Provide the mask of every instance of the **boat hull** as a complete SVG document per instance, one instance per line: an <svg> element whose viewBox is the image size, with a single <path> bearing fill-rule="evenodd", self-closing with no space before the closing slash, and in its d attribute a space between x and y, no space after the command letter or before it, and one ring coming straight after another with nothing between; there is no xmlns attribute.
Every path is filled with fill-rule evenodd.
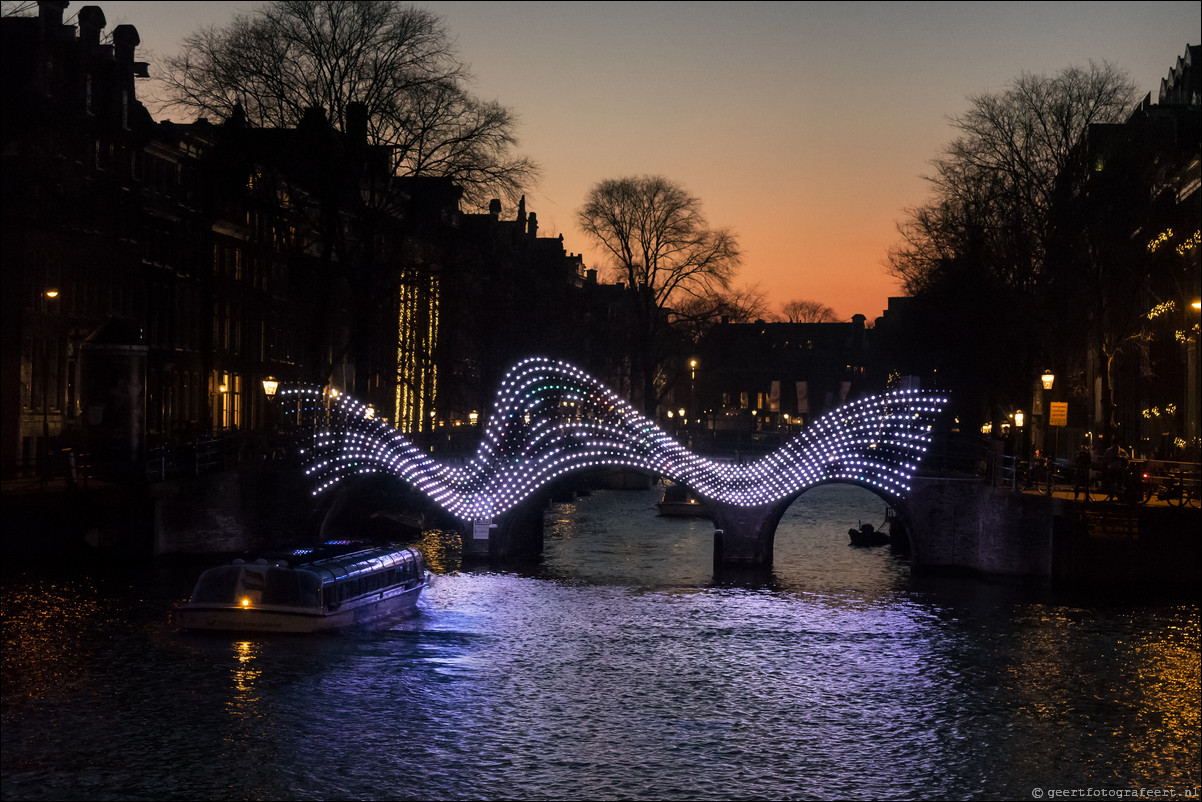
<svg viewBox="0 0 1202 802"><path fill-rule="evenodd" d="M670 517L694 517L709 518L710 514L707 507L703 503L699 502L664 501L657 504L659 515Z"/></svg>
<svg viewBox="0 0 1202 802"><path fill-rule="evenodd" d="M887 533L873 530L870 526L860 529L849 529L850 545L860 547L872 547L886 545L890 544L890 537Z"/></svg>
<svg viewBox="0 0 1202 802"><path fill-rule="evenodd" d="M381 592L330 611L302 608L266 607L244 608L232 605L190 604L179 607L174 612L175 623L182 629L190 631L211 631L267 633L271 632L300 634L333 631L351 627L368 626L405 617L414 613L420 593L427 583L423 582L412 587Z"/></svg>

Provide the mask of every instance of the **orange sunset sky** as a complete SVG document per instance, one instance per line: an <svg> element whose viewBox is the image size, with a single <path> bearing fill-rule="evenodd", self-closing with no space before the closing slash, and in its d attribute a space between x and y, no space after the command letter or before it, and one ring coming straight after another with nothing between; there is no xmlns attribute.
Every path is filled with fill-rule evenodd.
<svg viewBox="0 0 1202 802"><path fill-rule="evenodd" d="M1051 74L1065 67L1106 60L1128 71L1140 91L1156 97L1161 79L1200 36L1202 4L1191 2L924 3L664 3L446 2L416 3L443 16L475 78L475 92L513 108L520 116L521 151L542 165L542 179L526 199L545 237L563 234L566 248L606 275L604 258L575 226L574 215L592 184L601 179L648 173L663 174L702 199L710 224L734 228L746 258L736 284L756 286L767 295L772 312L791 299L825 302L845 319L858 312L875 319L900 289L882 266L905 208L925 201L927 165L954 136L946 117L965 111L971 94L998 91L1023 72ZM155 71L155 53L174 53L182 36L201 25L220 25L256 4L237 2L100 2L109 26L134 24L142 37L139 55ZM70 21L82 4L73 2L64 16ZM144 82L139 91L150 96L154 85Z"/></svg>

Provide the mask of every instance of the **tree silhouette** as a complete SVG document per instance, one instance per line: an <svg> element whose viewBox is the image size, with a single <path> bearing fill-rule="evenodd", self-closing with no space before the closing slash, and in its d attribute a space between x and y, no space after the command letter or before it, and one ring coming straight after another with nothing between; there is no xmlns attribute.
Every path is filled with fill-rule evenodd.
<svg viewBox="0 0 1202 802"><path fill-rule="evenodd" d="M1053 253L1067 199L1062 176L1069 174L1090 126L1122 120L1135 101L1135 89L1125 73L1108 63L1090 63L1088 68L1070 67L1052 76L1023 74L1002 92L973 96L968 111L950 120L959 135L932 164L935 172L927 178L934 192L930 202L908 210L898 228L902 241L887 256L886 266L911 295L945 299L960 306L947 312L953 317L970 306L979 325L995 327L980 336L956 338L968 349L982 341L1007 343L1005 349L987 347L951 361L973 367L973 373L989 376L994 389L982 401L985 415L998 416L1003 409L1019 403L1043 356L1041 340L1060 317L1049 289L1064 266L1048 254Z"/></svg>
<svg viewBox="0 0 1202 802"><path fill-rule="evenodd" d="M456 57L449 34L440 18L428 11L391 2L324 0L286 0L266 4L249 15L238 15L227 26L204 28L186 37L181 53L164 60L165 107L229 118L240 108L251 127L295 127L310 109L321 109L334 127L347 132L353 103L361 104L367 113L364 133L370 144L389 146L396 175L449 177L464 189L465 202L481 207L494 195L516 200L538 175L533 161L514 153L516 115L501 104L476 98L465 88L470 76Z"/></svg>
<svg viewBox="0 0 1202 802"><path fill-rule="evenodd" d="M629 286L636 299L636 330L632 332L630 347L635 371L641 381L643 411L653 414L665 385L660 371L670 349L673 310L701 299L713 299L726 291L742 259L735 235L728 228L711 229L702 211L701 201L677 184L659 175L602 180L591 189L576 217L580 228L594 239L612 259L612 271Z"/></svg>
<svg viewBox="0 0 1202 802"><path fill-rule="evenodd" d="M785 322L794 323L825 323L838 322L839 318L836 312L830 307L815 301L801 300L793 300L782 305L781 314Z"/></svg>

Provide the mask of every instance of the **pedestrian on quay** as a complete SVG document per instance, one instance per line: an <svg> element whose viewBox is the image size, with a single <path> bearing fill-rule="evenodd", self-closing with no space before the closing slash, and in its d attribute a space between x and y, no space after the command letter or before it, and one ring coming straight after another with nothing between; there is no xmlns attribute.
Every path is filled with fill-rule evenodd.
<svg viewBox="0 0 1202 802"><path fill-rule="evenodd" d="M1124 485L1124 478L1128 461L1125 449L1115 440L1110 445L1105 451L1103 461L1103 488L1106 493L1106 501L1118 501Z"/></svg>
<svg viewBox="0 0 1202 802"><path fill-rule="evenodd" d="M1092 465L1092 455L1088 446L1083 443L1074 461L1075 470L1073 484L1074 500L1078 499L1079 495L1084 491L1085 501L1090 501L1089 493L1090 477Z"/></svg>

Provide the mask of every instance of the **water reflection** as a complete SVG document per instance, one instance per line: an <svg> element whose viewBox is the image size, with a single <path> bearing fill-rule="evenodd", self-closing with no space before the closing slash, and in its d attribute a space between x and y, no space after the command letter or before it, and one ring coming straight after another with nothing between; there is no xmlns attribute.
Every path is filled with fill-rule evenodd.
<svg viewBox="0 0 1202 802"><path fill-rule="evenodd" d="M260 650L260 645L249 641L237 641L233 646L235 664L231 673L233 692L227 708L234 716L249 717L253 707L259 701L254 684L261 674L261 669L257 668L254 662Z"/></svg>
<svg viewBox="0 0 1202 802"><path fill-rule="evenodd" d="M89 658L97 644L97 637L113 626L113 611L103 590L90 580L65 578L39 582L9 584L6 579L1 609L4 631L3 669L0 673L5 705L52 696L83 682L90 668Z"/></svg>
<svg viewBox="0 0 1202 802"><path fill-rule="evenodd" d="M6 798L377 798L636 799L1029 798L1031 787L1158 787L1198 783L1200 649L1197 603L1099 603L1063 598L1049 590L958 579L916 580L888 549L850 549L845 532L858 515L880 515L876 497L807 494L783 520L772 570L741 578L712 571L712 524L657 518L653 492L588 496L549 510L546 559L519 571L461 567L452 535L428 533L422 544L438 573L415 616L386 629L312 638L187 636L168 628L168 607L187 593L197 570L156 570L131 583L79 577L67 582L9 572L4 581L3 764Z"/></svg>

